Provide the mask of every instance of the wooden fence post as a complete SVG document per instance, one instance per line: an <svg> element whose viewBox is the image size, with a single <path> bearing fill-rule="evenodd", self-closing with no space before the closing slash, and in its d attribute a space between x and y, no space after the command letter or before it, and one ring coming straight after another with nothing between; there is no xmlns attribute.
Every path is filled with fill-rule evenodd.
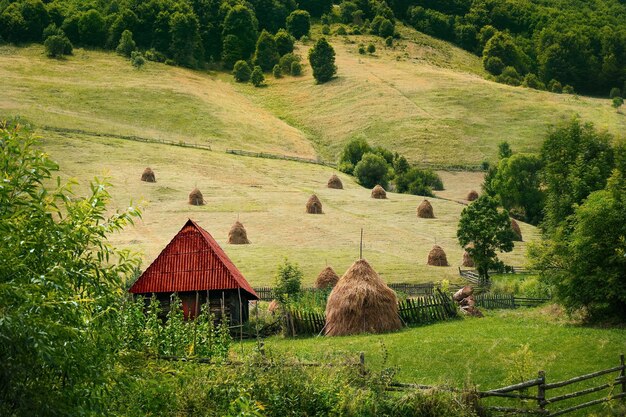
<svg viewBox="0 0 626 417"><path fill-rule="evenodd" d="M364 352L360 352L359 359L359 372L362 377L364 377L366 373L365 368L365 359Z"/></svg>
<svg viewBox="0 0 626 417"><path fill-rule="evenodd" d="M622 368L620 372L622 391L622 393L626 393L626 368L624 354L621 354L620 357L621 366Z"/></svg>
<svg viewBox="0 0 626 417"><path fill-rule="evenodd" d="M545 410L546 401L545 397L546 395L546 391L545 384L546 386L545 376L545 372L542 370L538 372L538 380L539 378L540 382L538 385L538 393L537 397L538 405L541 410Z"/></svg>

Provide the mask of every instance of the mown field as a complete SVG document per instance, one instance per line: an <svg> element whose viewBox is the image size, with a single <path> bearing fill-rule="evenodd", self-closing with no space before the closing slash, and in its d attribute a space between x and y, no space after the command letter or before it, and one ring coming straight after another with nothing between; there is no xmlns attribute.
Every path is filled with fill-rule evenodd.
<svg viewBox="0 0 626 417"><path fill-rule="evenodd" d="M305 284L311 284L319 273L328 263L341 275L359 256L360 228L364 229L363 254L388 282L418 282L457 278L463 252L456 240L456 227L463 204L439 199L431 199L437 219L431 220L417 219L416 208L422 197L389 193L387 201L370 199L370 191L356 184L351 177L340 174L345 190L326 189L327 180L335 171L330 168L311 164L228 155L224 153L162 145L151 145L125 140L43 132L43 147L61 164L63 176L79 179L82 190L94 176L108 176L113 186L114 207L125 208L131 201L143 207L143 219L120 235L112 236L113 243L141 251L145 269L189 218L196 220L214 236L252 284L258 286L271 284L277 265L286 257L300 264L305 273ZM526 243L538 235L534 227L522 224L525 242L517 244L513 253L504 254L503 259L513 265L524 265ZM245 226L252 245L227 245L228 230L238 217ZM449 267L426 266L428 252L434 243L441 245L448 255ZM316 193L323 202L324 215L305 215L305 204L311 193ZM199 207L187 205L187 195L196 185L204 195L207 204ZM147 165L156 172L157 182L152 184L140 181L141 173Z"/></svg>

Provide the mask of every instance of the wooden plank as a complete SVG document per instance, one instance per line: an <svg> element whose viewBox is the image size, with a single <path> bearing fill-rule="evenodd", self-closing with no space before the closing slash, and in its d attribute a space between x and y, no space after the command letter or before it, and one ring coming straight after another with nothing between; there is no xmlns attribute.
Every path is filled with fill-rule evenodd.
<svg viewBox="0 0 626 417"><path fill-rule="evenodd" d="M621 393L610 397L589 401L585 403L579 404L579 405L556 411L550 413L550 417L564 414L581 409L613 400L621 398L626 398L626 393Z"/></svg>
<svg viewBox="0 0 626 417"><path fill-rule="evenodd" d="M533 379L535 380L530 380L520 383L500 388L487 391L488 392L493 392L500 393L509 392L522 389L527 388L538 385L542 382L540 379Z"/></svg>
<svg viewBox="0 0 626 417"><path fill-rule="evenodd" d="M579 391L558 396L552 398L546 399L547 403L556 403L556 402L569 399L574 398L591 393L597 392L614 386L614 383L607 383L602 385Z"/></svg>
<svg viewBox="0 0 626 417"><path fill-rule="evenodd" d="M624 368L621 365L616 367L580 376L566 380L550 384L546 384L546 388L547 390L551 389L558 388L589 379L614 372L620 371Z"/></svg>

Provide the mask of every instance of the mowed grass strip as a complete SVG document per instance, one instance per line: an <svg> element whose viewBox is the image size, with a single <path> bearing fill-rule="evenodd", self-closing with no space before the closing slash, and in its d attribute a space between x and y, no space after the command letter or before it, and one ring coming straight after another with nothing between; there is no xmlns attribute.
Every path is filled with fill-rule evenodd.
<svg viewBox="0 0 626 417"><path fill-rule="evenodd" d="M435 40L406 27L399 26L403 38L390 48L385 46L383 38L369 36L326 36L336 51L337 78L322 85L316 85L307 64L302 77L268 78L268 87L260 90L246 85L236 85L237 89L256 103L309 135L321 155L328 159L336 158L345 144L354 137L362 137L374 145L381 145L405 155L410 161L423 163L476 165L485 160L497 160L497 144L506 139L516 152L533 152L538 150L549 126L577 115L583 120L595 123L596 127L618 134L626 130L626 116L615 111L608 99L602 99L544 92L520 87L513 87L486 80L480 58L444 42ZM296 52L306 60L308 50L320 35L319 26L314 26L312 41L305 45L298 44ZM375 55L358 54L358 44L376 45Z"/></svg>
<svg viewBox="0 0 626 417"><path fill-rule="evenodd" d="M21 116L37 125L113 134L130 135L211 145L214 149L240 148L260 152L268 152L314 158L316 154L304 134L253 103L246 97L236 92L224 74L210 74L149 62L140 70L133 69L128 60L116 54L92 50L76 49L73 56L58 60L46 58L42 45L23 48L0 46L0 76L3 94L0 100L0 117Z"/></svg>
<svg viewBox="0 0 626 417"><path fill-rule="evenodd" d="M312 284L317 275L325 266L330 265L341 275L359 256L360 229L364 230L363 255L387 282L421 282L457 279L463 252L456 239L456 229L463 205L440 199L431 199L436 219L417 219L416 209L423 197L388 193L388 200L370 199L370 190L360 186L350 177L323 166L286 161L236 156L224 153L72 134L46 133L42 146L61 165L63 176L77 178L81 185L77 192L84 191L93 176L109 176L115 207L123 209L131 202L143 206L143 218L137 225L111 237L114 244L135 249L142 253L145 269L189 218L196 220L212 234L254 286L272 285L277 265L286 257L300 264L305 274L304 284ZM508 264L524 266L526 244L538 236L534 227L521 223L525 242L517 243L514 251L502 257ZM227 245L228 231L238 217L247 230L251 245ZM426 266L428 253L435 242L447 252L449 267ZM324 215L305 214L305 203L314 192L322 202ZM188 193L198 186L207 204L199 207L187 205ZM327 179L336 172L344 183L344 190L327 189ZM155 171L157 183L140 182L141 173L148 165Z"/></svg>

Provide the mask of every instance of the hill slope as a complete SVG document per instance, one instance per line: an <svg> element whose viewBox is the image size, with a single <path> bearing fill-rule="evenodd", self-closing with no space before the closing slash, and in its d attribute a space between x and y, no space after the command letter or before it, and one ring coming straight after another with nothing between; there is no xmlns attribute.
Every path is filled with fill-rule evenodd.
<svg viewBox="0 0 626 417"><path fill-rule="evenodd" d="M417 219L415 211L421 197L389 193L389 200L370 199L370 191L359 186L349 177L341 175L345 190L326 189L326 182L334 171L327 167L293 162L236 156L222 153L73 134L69 136L47 133L42 146L61 164L65 176L79 178L83 190L94 176L108 175L113 186L112 192L116 207L126 207L132 199L134 204L142 202L144 217L136 226L112 237L113 243L141 251L144 255L144 269L190 217L196 220L213 235L254 286L271 284L276 267L286 257L300 264L305 272L305 283L312 283L319 272L328 264L341 274L358 258L360 229L364 228L364 255L387 281L394 282L418 282L457 278L462 252L456 240L456 227L463 205L445 200L431 199L437 218L432 220ZM251 245L230 245L226 244L229 229L238 217L246 227ZM435 242L446 250L451 267L431 267L426 265L428 252ZM323 202L324 215L305 215L305 204L311 193L316 193ZM513 265L523 265L526 243L522 243L502 258ZM187 204L187 195L195 185L201 190L206 200L206 206L196 207ZM150 166L156 171L157 184L141 182L139 178L145 166ZM535 228L522 224L526 241L536 237Z"/></svg>

